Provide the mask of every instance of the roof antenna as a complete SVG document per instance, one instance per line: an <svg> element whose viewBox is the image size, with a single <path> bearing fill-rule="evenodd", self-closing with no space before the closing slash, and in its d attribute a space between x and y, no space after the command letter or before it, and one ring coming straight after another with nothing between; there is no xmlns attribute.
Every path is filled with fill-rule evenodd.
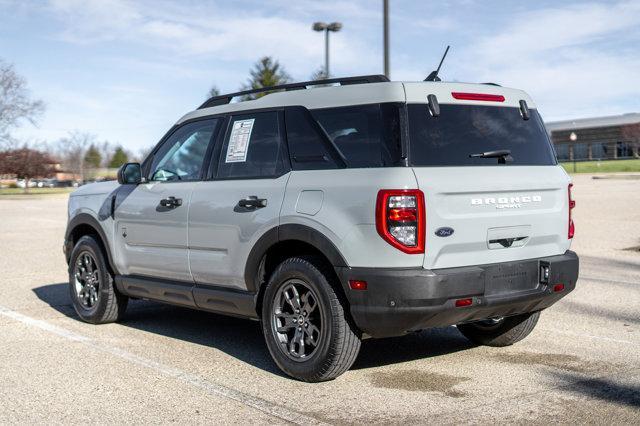
<svg viewBox="0 0 640 426"><path fill-rule="evenodd" d="M437 69L436 70L431 72L424 81L441 81L441 80L438 75L439 72L443 62L445 58L446 57L450 47L451 46L447 45L446 49Z"/></svg>

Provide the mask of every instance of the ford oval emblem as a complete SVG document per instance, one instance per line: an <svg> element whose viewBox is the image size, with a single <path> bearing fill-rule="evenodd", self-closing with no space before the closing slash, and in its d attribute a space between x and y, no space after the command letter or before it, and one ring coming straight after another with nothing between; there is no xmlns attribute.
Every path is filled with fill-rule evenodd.
<svg viewBox="0 0 640 426"><path fill-rule="evenodd" d="M442 228L438 228L435 232L435 236L436 235L440 237L447 237L453 234L455 230L449 227L440 227Z"/></svg>

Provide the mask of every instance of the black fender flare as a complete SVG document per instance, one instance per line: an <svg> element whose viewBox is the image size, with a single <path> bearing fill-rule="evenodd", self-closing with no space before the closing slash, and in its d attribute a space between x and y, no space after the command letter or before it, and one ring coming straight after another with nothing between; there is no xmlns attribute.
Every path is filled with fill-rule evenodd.
<svg viewBox="0 0 640 426"><path fill-rule="evenodd" d="M324 255L334 267L343 267L348 266L346 261L336 246L324 235L319 231L308 226L297 224L284 224L270 229L257 240L249 254L245 267L245 283L249 292L255 293L259 290L261 278L259 272L260 266L263 259L268 250L275 244L285 241L298 241L306 243L314 247Z"/></svg>
<svg viewBox="0 0 640 426"><path fill-rule="evenodd" d="M69 262L71 254L73 241L70 237L76 228L81 225L87 225L94 229L100 238L103 245L109 266L114 273L118 274L117 268L115 266L109 244L109 240L107 239L102 227L96 218L87 213L80 213L73 218L68 224L65 233L65 238L64 242L65 250L65 255L67 263Z"/></svg>

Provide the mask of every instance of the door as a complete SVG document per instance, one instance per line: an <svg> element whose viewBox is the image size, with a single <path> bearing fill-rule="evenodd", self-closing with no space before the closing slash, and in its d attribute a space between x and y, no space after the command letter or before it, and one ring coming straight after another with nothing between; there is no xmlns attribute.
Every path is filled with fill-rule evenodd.
<svg viewBox="0 0 640 426"><path fill-rule="evenodd" d="M187 249L188 245L188 214L190 197L194 186L202 177L204 160L210 143L214 136L219 119L209 119L189 123L178 128L160 145L153 155L146 178L146 182L138 185L121 202L115 212L115 237L117 250L116 259L118 269L125 275L139 275L174 280L193 282L189 269Z"/></svg>
<svg viewBox="0 0 640 426"><path fill-rule="evenodd" d="M269 111L233 115L228 122L222 145L212 160L212 179L197 183L193 193L189 214L189 255L191 271L197 287L220 286L241 290L247 290L244 278L245 265L251 248L264 233L278 225L280 211L289 174L288 158L283 136L282 111Z"/></svg>

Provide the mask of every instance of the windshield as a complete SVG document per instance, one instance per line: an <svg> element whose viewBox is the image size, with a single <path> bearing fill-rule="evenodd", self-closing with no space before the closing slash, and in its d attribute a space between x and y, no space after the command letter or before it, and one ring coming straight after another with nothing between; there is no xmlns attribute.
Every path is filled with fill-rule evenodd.
<svg viewBox="0 0 640 426"><path fill-rule="evenodd" d="M507 162L502 161L506 165L557 165L551 144L540 117L535 109L530 109L530 120L524 120L517 107L502 107L449 104L440 104L440 115L436 117L431 116L426 104L409 104L408 108L410 141L410 162L415 166L495 166L503 159L498 155L488 156L476 155L496 151L510 151L510 157Z"/></svg>

